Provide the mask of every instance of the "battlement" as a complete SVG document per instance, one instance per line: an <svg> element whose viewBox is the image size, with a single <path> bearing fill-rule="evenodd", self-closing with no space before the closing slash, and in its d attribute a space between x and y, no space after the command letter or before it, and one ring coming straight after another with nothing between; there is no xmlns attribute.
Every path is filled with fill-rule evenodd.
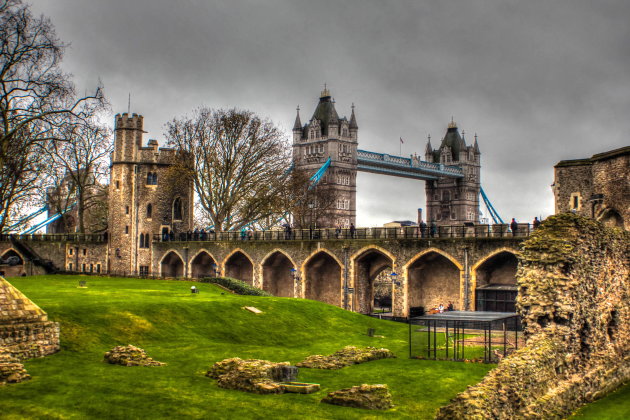
<svg viewBox="0 0 630 420"><path fill-rule="evenodd" d="M130 117L128 113L121 114L117 114L115 117L115 130L122 129L130 129L143 130L143 116L138 114L134 113Z"/></svg>

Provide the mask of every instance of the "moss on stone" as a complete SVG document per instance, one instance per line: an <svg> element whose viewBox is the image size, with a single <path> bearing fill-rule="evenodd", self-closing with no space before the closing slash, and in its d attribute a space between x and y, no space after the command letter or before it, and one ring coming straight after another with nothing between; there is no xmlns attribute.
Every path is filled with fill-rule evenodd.
<svg viewBox="0 0 630 420"><path fill-rule="evenodd" d="M354 346L347 346L329 356L317 355L308 356L304 361L298 363L297 366L302 367L321 369L340 369L346 366L368 362L369 361L396 357L390 350L383 348L368 347L362 348Z"/></svg>

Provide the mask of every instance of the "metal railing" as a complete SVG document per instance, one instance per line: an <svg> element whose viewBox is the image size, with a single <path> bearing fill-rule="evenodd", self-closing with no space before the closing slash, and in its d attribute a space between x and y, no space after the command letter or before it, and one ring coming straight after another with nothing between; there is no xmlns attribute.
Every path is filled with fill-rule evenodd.
<svg viewBox="0 0 630 420"><path fill-rule="evenodd" d="M107 234L87 234L69 233L67 234L0 234L0 241L9 241L12 239L20 241L39 242L70 242L93 243L102 243L107 242Z"/></svg>
<svg viewBox="0 0 630 420"><path fill-rule="evenodd" d="M420 240L458 238L501 238L528 237L532 231L532 226L528 224L520 224L514 233L507 224L495 224L493 225L477 225L467 226L463 225L426 227L422 228L416 226L410 227L394 227L390 228L380 227L347 229L324 228L258 231L236 231L185 232L153 235L153 241L160 242L213 241L293 241L316 240L362 240L403 239Z"/></svg>

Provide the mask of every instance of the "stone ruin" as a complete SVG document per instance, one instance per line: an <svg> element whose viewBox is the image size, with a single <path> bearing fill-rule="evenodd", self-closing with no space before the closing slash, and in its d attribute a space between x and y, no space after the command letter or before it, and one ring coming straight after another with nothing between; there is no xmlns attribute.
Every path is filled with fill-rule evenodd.
<svg viewBox="0 0 630 420"><path fill-rule="evenodd" d="M23 364L19 363L15 357L11 356L5 348L0 348L0 386L1 386L7 383L14 383L21 382L24 380L30 379L30 376L24 368Z"/></svg>
<svg viewBox="0 0 630 420"><path fill-rule="evenodd" d="M335 405L359 408L385 410L393 407L392 397L386 384L378 384L372 385L362 384L362 385L331 392L321 400L321 402Z"/></svg>
<svg viewBox="0 0 630 420"><path fill-rule="evenodd" d="M59 351L59 323L48 321L47 314L8 282L0 276L0 384L18 382L30 378L23 366L20 362L29 358L42 357Z"/></svg>
<svg viewBox="0 0 630 420"><path fill-rule="evenodd" d="M125 346L117 346L104 354L104 360L111 364L116 364L124 366L145 366L149 367L156 366L163 366L167 363L156 361L147 355L144 349L131 345Z"/></svg>
<svg viewBox="0 0 630 420"><path fill-rule="evenodd" d="M286 391L281 383L295 380L297 375L288 362L282 362L276 363L265 360L253 359L244 360L239 358L230 358L215 363L212 367L206 374L206 376L217 379L218 385L223 388L240 390L260 394L272 394L283 393Z"/></svg>
<svg viewBox="0 0 630 420"><path fill-rule="evenodd" d="M523 245L517 276L519 288L517 304L522 320L526 341L526 346L505 358L478 384L467 389L438 412L436 419L505 419L564 418L580 406L604 395L630 379L630 242L630 232L606 228L598 222L568 213L548 218Z"/></svg>
<svg viewBox="0 0 630 420"><path fill-rule="evenodd" d="M319 369L340 369L344 367L365 362L387 358L394 358L395 356L390 350L383 348L368 347L362 348L354 346L347 346L329 356L315 355L309 356L305 359L297 364L298 367L314 368Z"/></svg>

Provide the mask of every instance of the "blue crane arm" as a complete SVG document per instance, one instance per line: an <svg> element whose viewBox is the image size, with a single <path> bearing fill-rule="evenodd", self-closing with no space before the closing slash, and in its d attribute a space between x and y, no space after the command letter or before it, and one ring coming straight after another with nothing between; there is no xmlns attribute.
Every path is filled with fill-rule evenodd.
<svg viewBox="0 0 630 420"><path fill-rule="evenodd" d="M324 174L325 174L331 163L331 158L329 157L325 163L319 168L317 172L310 177L311 185L309 188L310 189L317 185L320 181Z"/></svg>
<svg viewBox="0 0 630 420"><path fill-rule="evenodd" d="M53 222L61 217L67 212L73 209L76 203L75 203L70 206L64 210L60 212L55 214L38 224L20 233L21 234L31 234Z"/></svg>
<svg viewBox="0 0 630 420"><path fill-rule="evenodd" d="M18 226L31 220L42 214L48 210L48 206L46 205L44 206L38 210L24 217L15 223L10 226L8 226L5 230L10 231L18 227Z"/></svg>
<svg viewBox="0 0 630 420"><path fill-rule="evenodd" d="M484 191L483 188L480 188L480 192L483 200L495 224L501 223L502 224L504 223L503 219L500 217L498 213L493 206Z"/></svg>

